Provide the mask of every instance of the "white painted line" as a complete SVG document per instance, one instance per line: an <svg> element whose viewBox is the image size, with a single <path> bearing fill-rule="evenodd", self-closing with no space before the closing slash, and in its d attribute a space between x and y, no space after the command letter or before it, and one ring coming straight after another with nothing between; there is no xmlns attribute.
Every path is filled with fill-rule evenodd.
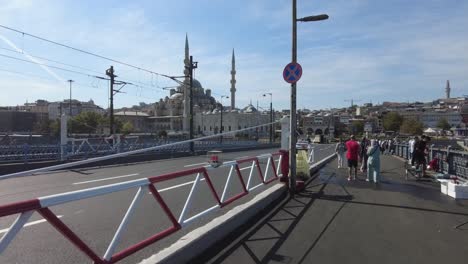
<svg viewBox="0 0 468 264"><path fill-rule="evenodd" d="M140 174L138 173L133 173L135 174L131 174L119 176L106 178L94 180L86 181L81 182L73 183L73 185L77 185L90 183L104 181L115 179L129 177L136 176Z"/></svg>
<svg viewBox="0 0 468 264"><path fill-rule="evenodd" d="M238 169L242 171L243 170L250 169L253 167L251 166L247 167Z"/></svg>
<svg viewBox="0 0 468 264"><path fill-rule="evenodd" d="M161 189L162 190L158 190L158 192L162 192L177 188L184 186L189 185L194 183L194 181L190 181L190 182L183 183L178 185L173 186ZM199 181L205 181L205 178L204 178ZM151 194L151 192L148 193Z"/></svg>
<svg viewBox="0 0 468 264"><path fill-rule="evenodd" d="M233 158L237 160L238 159L248 158L252 156L240 156L242 157Z"/></svg>
<svg viewBox="0 0 468 264"><path fill-rule="evenodd" d="M45 222L47 222L47 220L45 219L41 219L43 220L39 220L31 222L25 224L24 227L30 226L38 224ZM2 229L0 230L0 234L8 232L8 230L11 228L5 228L7 229ZM61 218L64 216L62 215L58 215L57 218Z"/></svg>
<svg viewBox="0 0 468 264"><path fill-rule="evenodd" d="M184 165L184 167L189 167L201 165L206 165L209 163L205 162L201 162L203 163L198 163L194 164Z"/></svg>

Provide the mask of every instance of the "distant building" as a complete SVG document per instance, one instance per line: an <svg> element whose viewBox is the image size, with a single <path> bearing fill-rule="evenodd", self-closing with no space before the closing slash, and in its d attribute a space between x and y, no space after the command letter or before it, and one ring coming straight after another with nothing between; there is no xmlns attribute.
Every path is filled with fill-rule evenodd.
<svg viewBox="0 0 468 264"><path fill-rule="evenodd" d="M62 114L69 116L70 114L70 105L71 107L71 116L73 117L83 112L95 112L100 114L104 114L105 110L98 106L94 104L94 100L90 100L87 102L83 102L76 100L71 100L71 106L69 99L63 101L57 102L50 102L48 105L48 114L50 120L54 120L59 119Z"/></svg>
<svg viewBox="0 0 468 264"><path fill-rule="evenodd" d="M398 113L406 119L411 119L419 121L426 127L435 128L440 120L445 119L449 123L451 127L457 127L462 122L462 118L461 114L457 111L452 111L447 110L443 111L406 111Z"/></svg>
<svg viewBox="0 0 468 264"><path fill-rule="evenodd" d="M240 110L238 109L223 111L223 132L227 132L265 124L270 122L270 117L268 113L264 114L260 112L251 104ZM215 109L215 110L203 113L200 113L195 116L195 125L194 129L198 134L207 135L213 135L221 132L221 114L220 109ZM237 136L260 137L264 137L269 135L270 126L264 126L258 128L238 133ZM237 135L233 134L225 137L233 137Z"/></svg>
<svg viewBox="0 0 468 264"><path fill-rule="evenodd" d="M29 112L25 111L7 110L0 110L0 132L7 133L31 133L34 129L36 123L43 115L40 113Z"/></svg>
<svg viewBox="0 0 468 264"><path fill-rule="evenodd" d="M146 132L149 130L148 125L148 119L149 115L147 113L134 111L120 111L122 112L118 112L114 113L114 117L120 119L123 123L127 122L131 123L133 127L133 131L131 132Z"/></svg>

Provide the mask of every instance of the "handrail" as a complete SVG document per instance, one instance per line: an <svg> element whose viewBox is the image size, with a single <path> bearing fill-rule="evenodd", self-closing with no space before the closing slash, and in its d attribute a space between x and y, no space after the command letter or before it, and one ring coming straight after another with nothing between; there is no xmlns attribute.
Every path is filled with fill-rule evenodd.
<svg viewBox="0 0 468 264"><path fill-rule="evenodd" d="M275 158L279 157L280 162L282 157L281 152L272 154L225 162L220 167L231 167L221 197L213 186L209 172L213 169L209 166L201 167L150 177L81 190L45 196L29 200L0 206L0 217L20 214L0 241L0 254L6 249L34 212L38 212L43 217L58 231L82 252L95 263L102 264L114 263L176 232L196 219L228 205L233 202L248 194L253 190L279 179L280 175L280 166L275 166ZM137 188L137 192L131 202L102 258L63 222L49 208L53 206L127 190ZM154 198L170 221L172 225L164 230L127 248L115 253L121 237L133 213L145 190L149 190ZM196 174L196 178L193 182L192 187L178 219L160 194L156 186L163 182ZM192 216L185 216L191 205L193 194L198 190L197 186L201 183L202 176L211 191L215 205L208 208ZM235 170L242 187L242 191L230 197L225 196ZM244 163L251 164L247 185L245 185L239 165ZM252 187L248 186L256 167L261 183ZM261 170L259 160L267 160L265 172Z"/></svg>

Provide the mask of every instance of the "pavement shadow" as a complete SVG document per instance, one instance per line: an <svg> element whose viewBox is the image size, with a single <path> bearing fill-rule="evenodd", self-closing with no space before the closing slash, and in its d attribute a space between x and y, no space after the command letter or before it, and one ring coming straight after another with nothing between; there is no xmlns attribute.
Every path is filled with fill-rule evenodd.
<svg viewBox="0 0 468 264"><path fill-rule="evenodd" d="M202 259L198 259L193 263L210 263L217 264L222 263L238 249L244 249L254 263L267 263L271 261L289 263L291 259L290 257L277 254L278 251L288 238L309 209L314 203L318 199L324 198L329 199L334 199L342 201L352 200L352 196L346 191L347 195L328 195L324 193L324 189L335 175L335 173L327 175L327 180L319 184L311 185L312 181L318 177L315 177L306 182L306 189L294 197L289 197L272 212L253 227L233 244L231 239L227 239L228 243L220 243L214 248L210 249L210 252L222 252L216 256L206 256ZM248 243L257 242L263 242L266 241L275 242L269 249L263 257L258 256ZM336 217L346 204L346 201L334 215L323 229L315 240L313 244L305 253L301 260L301 264L306 256L317 244L322 236ZM261 229L266 227L273 231L274 235L260 238L253 238ZM281 231L274 227L274 223L282 222L287 226L286 231ZM320 186L319 191L313 191L310 189ZM292 209L301 209L294 213ZM322 170L319 174L323 174Z"/></svg>

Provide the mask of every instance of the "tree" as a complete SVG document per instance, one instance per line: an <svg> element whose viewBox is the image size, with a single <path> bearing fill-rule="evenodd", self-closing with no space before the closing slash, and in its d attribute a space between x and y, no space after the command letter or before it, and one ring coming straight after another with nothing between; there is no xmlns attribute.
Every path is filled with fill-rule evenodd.
<svg viewBox="0 0 468 264"><path fill-rule="evenodd" d="M403 133L415 135L419 135L423 133L423 124L420 122L416 120L412 119L404 119L404 120L400 128L400 131Z"/></svg>
<svg viewBox="0 0 468 264"><path fill-rule="evenodd" d="M51 121L47 118L41 118L41 119L36 121L33 127L33 129L34 133L45 134L50 134L51 130L50 129Z"/></svg>
<svg viewBox="0 0 468 264"><path fill-rule="evenodd" d="M396 112L390 112L383 117L383 126L386 131L399 131L401 126L403 122L403 117L401 116Z"/></svg>
<svg viewBox="0 0 468 264"><path fill-rule="evenodd" d="M363 133L364 129L364 122L359 120L354 120L351 125L351 129L352 133L356 135L361 134Z"/></svg>
<svg viewBox="0 0 468 264"><path fill-rule="evenodd" d="M444 118L440 118L436 126L438 127L436 128L439 128L443 130L450 130L451 127L447 120Z"/></svg>
<svg viewBox="0 0 468 264"><path fill-rule="evenodd" d="M73 134L74 133L96 133L96 131L99 125L103 123L103 116L95 112L83 112L78 115L72 118L69 122L71 126Z"/></svg>
<svg viewBox="0 0 468 264"><path fill-rule="evenodd" d="M121 129L123 134L126 135L131 134L129 133L133 132L134 128L131 122L128 121L123 124L122 129Z"/></svg>
<svg viewBox="0 0 468 264"><path fill-rule="evenodd" d="M53 120L55 121L50 122L49 126L50 134L55 137L59 137L60 135L60 133L61 123L59 119Z"/></svg>

